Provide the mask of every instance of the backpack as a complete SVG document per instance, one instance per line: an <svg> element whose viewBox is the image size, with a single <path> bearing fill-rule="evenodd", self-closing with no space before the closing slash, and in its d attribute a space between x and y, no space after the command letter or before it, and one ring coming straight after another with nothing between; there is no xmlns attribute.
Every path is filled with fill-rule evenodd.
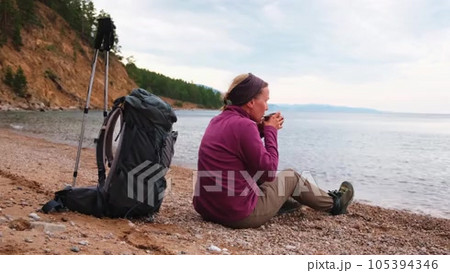
<svg viewBox="0 0 450 273"><path fill-rule="evenodd" d="M116 99L112 110L105 118L96 143L96 158L98 170L98 184L94 186L81 188L73 188L69 186L62 190L55 193L55 198L43 206L42 210L47 213L53 211L70 210L99 217L124 218L151 217L158 212L163 200L165 190L167 186L165 176L170 166L178 133L172 130L172 125L177 121L177 117L170 106L159 98L143 89L134 89L129 95ZM113 154L113 132L120 119L120 128L116 150Z"/></svg>

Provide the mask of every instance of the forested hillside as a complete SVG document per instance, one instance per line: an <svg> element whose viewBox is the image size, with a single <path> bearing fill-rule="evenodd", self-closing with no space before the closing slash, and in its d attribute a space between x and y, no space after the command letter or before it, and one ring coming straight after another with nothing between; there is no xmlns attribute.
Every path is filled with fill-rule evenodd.
<svg viewBox="0 0 450 273"><path fill-rule="evenodd" d="M178 100L185 101L201 105L207 108L218 108L222 105L221 94L208 87L198 85L184 81L179 79L175 80L158 73L152 72L148 70L139 68L133 63L129 63L125 66L129 76L141 87L157 95L172 98Z"/></svg>
<svg viewBox="0 0 450 273"><path fill-rule="evenodd" d="M5 105L29 109L66 108L80 107L84 104L91 68L93 53L93 45L97 28L97 19L109 15L104 10L97 12L92 2L88 0L0 0L0 110ZM175 103L179 106L183 105L183 101L190 102L206 108L216 108L220 106L220 93L206 87L167 77L158 73L139 68L133 64L123 65L118 35L115 35L115 42L110 59L109 74L109 101L127 94L135 87L141 87L163 97L169 97L168 101ZM100 53L91 101L91 108L101 107L103 102L104 55Z"/></svg>

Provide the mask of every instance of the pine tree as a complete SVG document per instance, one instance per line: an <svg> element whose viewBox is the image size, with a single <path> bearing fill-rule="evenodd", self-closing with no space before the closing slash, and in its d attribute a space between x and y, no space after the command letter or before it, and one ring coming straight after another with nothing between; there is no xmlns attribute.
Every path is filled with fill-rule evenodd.
<svg viewBox="0 0 450 273"><path fill-rule="evenodd" d="M95 23L96 18L95 17L95 11L94 4L89 0L82 0L81 5L82 17L81 34L87 41L91 41L94 37L93 30Z"/></svg>
<svg viewBox="0 0 450 273"><path fill-rule="evenodd" d="M13 27L13 23L16 16L16 11L13 4L12 0L1 0L0 3L0 45L2 45L6 43L8 37L11 35Z"/></svg>
<svg viewBox="0 0 450 273"><path fill-rule="evenodd" d="M5 84L11 87L12 87L14 79L14 76L12 68L9 66L7 66L4 78L3 80Z"/></svg>
<svg viewBox="0 0 450 273"><path fill-rule="evenodd" d="M13 85L12 87L15 93L20 97L26 97L27 93L27 82L23 69L19 66L13 80Z"/></svg>
<svg viewBox="0 0 450 273"><path fill-rule="evenodd" d="M14 25L14 29L12 35L12 40L14 48L18 51L20 51L21 47L23 46L21 34L21 23L18 17L15 21Z"/></svg>
<svg viewBox="0 0 450 273"><path fill-rule="evenodd" d="M17 6L19 10L21 18L22 18L24 24L35 23L37 18L36 19L35 10L35 5L34 0L16 0Z"/></svg>

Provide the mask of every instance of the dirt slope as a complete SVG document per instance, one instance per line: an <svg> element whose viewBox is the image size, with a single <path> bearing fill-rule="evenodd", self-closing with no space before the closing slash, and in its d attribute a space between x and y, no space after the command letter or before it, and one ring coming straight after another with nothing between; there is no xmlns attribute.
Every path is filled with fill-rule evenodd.
<svg viewBox="0 0 450 273"><path fill-rule="evenodd" d="M0 105L9 105L21 108L69 108L84 106L91 72L91 66L94 53L94 49L85 44L59 15L40 2L36 2L37 14L42 25L22 30L21 34L24 45L19 53L13 48L10 41L0 49L0 75L3 79L5 68L10 65L15 72L20 65L24 71L28 84L28 91L32 98L25 99L18 98L10 88L0 81ZM137 85L128 76L124 66L116 57L111 56L109 70L109 102L118 97L129 93ZM104 65L103 52L100 52L91 101L92 108L103 107ZM47 76L51 74L57 77L57 84Z"/></svg>

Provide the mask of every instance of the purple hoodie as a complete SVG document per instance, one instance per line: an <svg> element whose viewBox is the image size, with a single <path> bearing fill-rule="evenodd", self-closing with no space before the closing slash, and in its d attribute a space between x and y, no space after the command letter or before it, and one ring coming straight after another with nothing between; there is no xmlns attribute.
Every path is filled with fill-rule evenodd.
<svg viewBox="0 0 450 273"><path fill-rule="evenodd" d="M257 202L259 191L256 181L273 181L278 164L277 131L273 126L264 126L264 145L261 139L257 125L241 107L230 105L220 114L212 119L202 139L198 156L198 176L193 201L195 210L206 219L221 223L233 222L244 219L253 212Z"/></svg>

